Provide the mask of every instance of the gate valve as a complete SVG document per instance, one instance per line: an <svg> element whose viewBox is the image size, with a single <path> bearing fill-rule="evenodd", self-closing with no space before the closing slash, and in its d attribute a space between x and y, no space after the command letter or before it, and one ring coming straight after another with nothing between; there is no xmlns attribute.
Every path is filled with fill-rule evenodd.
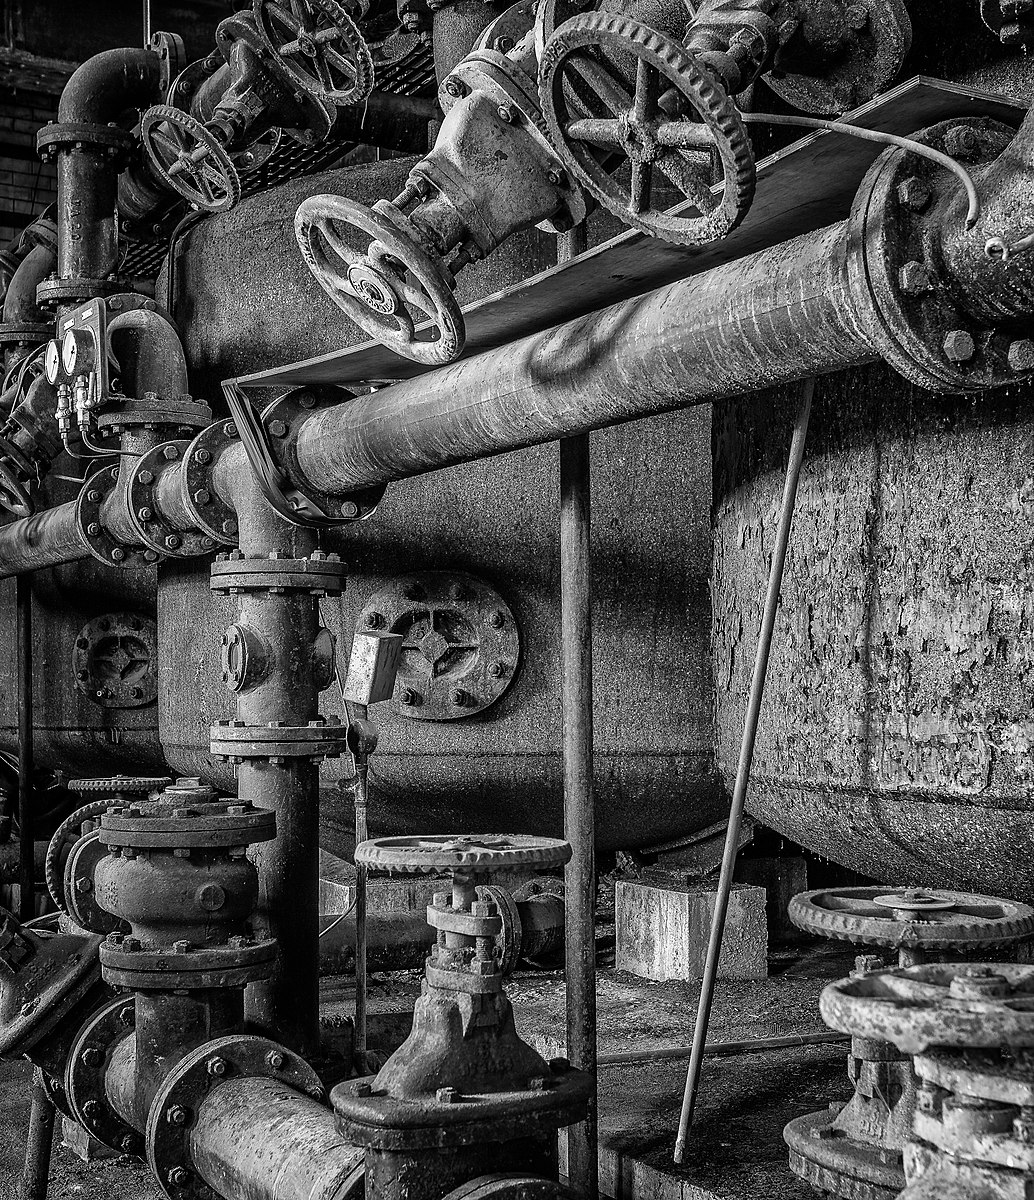
<svg viewBox="0 0 1034 1200"><path fill-rule="evenodd" d="M588 208L581 188L572 179L546 134L539 105L530 8L522 4L526 35L518 42L507 32L508 53L492 48L500 21L516 34L509 9L484 33L478 45L442 83L438 97L445 116L432 150L411 170L404 190L390 202L381 199L371 209L340 196L318 195L303 201L296 214L295 228L301 251L315 278L338 307L375 339L402 356L427 365L444 364L460 356L465 340L464 322L454 295L457 274L469 263L483 259L516 232L535 226L552 233L564 232L583 219Z"/></svg>
<svg viewBox="0 0 1034 1200"><path fill-rule="evenodd" d="M826 987L819 1002L824 1020L833 1028L851 1034L854 1039L892 1043L902 1054L912 1056L917 1088L912 1123L905 1134L903 1184L898 1200L935 1200L948 1196L1026 1196L1034 1185L1034 1143L1029 1135L1034 1102L1030 1055L1034 1052L1034 966L998 963L920 965L852 976Z"/></svg>
<svg viewBox="0 0 1034 1200"><path fill-rule="evenodd" d="M837 1197L853 1200L862 1187L879 1200L894 1200L905 1185L904 1153L919 1102L917 1082L909 1056L887 1041L857 1035L852 1041L847 1067L855 1091L850 1101L836 1112L828 1108L794 1119L784 1130L793 1173ZM1034 933L1034 907L994 897L950 891L877 886L821 889L794 896L788 909L791 922L806 932L863 945L897 950L900 967L911 967L924 960L928 952L969 951L1014 943ZM864 979L884 965L878 957L867 955L859 957L854 978Z"/></svg>
<svg viewBox="0 0 1034 1200"><path fill-rule="evenodd" d="M590 1080L562 1059L547 1063L517 1035L510 1003L504 992L494 943L503 922L493 901L478 898L476 880L489 871L519 867L548 869L568 861L572 848L562 840L516 835L443 835L378 838L356 846L356 865L394 875L451 874L451 893L437 894L427 911L438 941L426 963L424 989L415 1007L413 1032L376 1076L341 1083L331 1094L341 1132L349 1141L366 1147L366 1180L384 1181L384 1200L439 1200L446 1189L469 1183L472 1195L497 1193L477 1190L487 1156L501 1173L518 1172L539 1181L538 1189L517 1195L565 1195L556 1183L555 1132L585 1115ZM421 1187L404 1192L390 1181L423 1179Z"/></svg>
<svg viewBox="0 0 1034 1200"><path fill-rule="evenodd" d="M254 0L253 9L257 27L270 48L287 67L296 83L319 99L337 106L357 104L373 89L374 71L370 50L346 8L333 0Z"/></svg>

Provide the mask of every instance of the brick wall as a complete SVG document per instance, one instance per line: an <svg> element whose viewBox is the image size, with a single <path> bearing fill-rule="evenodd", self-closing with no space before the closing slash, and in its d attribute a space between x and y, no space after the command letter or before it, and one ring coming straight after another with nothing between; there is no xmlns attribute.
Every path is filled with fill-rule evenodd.
<svg viewBox="0 0 1034 1200"><path fill-rule="evenodd" d="M56 116L57 96L44 93L34 93L26 89L0 87L0 246L4 246L16 234L37 214L56 199L56 177L54 164L43 164L35 153L35 137L38 129Z"/></svg>

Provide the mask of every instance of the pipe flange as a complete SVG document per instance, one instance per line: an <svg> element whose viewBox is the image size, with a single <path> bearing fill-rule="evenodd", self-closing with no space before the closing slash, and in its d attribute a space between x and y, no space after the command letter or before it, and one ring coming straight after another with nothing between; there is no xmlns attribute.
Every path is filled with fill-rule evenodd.
<svg viewBox="0 0 1034 1200"><path fill-rule="evenodd" d="M36 147L40 157L45 161L50 161L58 151L74 147L79 148L90 146L105 149L111 158L127 162L135 146L135 140L131 131L124 130L114 124L102 124L90 122L49 122L39 129L36 136Z"/></svg>
<svg viewBox="0 0 1034 1200"><path fill-rule="evenodd" d="M128 485L128 499L130 518L134 530L142 543L158 554L183 558L193 557L207 553L214 549L217 543L207 532L196 530L181 530L170 524L156 506L155 497L162 474L169 469L180 470L180 460L190 443L185 439L175 439L156 445L132 461Z"/></svg>
<svg viewBox="0 0 1034 1200"><path fill-rule="evenodd" d="M1034 935L1034 908L1021 903L984 895L938 889L894 889L885 885L812 890L792 897L787 913L794 925L806 932L858 944L911 949L934 950L958 949L973 950L1017 941Z"/></svg>
<svg viewBox="0 0 1034 1200"><path fill-rule="evenodd" d="M87 622L77 634L72 653L71 667L77 689L92 702L102 707L123 709L138 708L154 703L157 697L157 675L158 655L156 622L150 617L133 613L108 613Z"/></svg>
<svg viewBox="0 0 1034 1200"><path fill-rule="evenodd" d="M913 1055L933 1047L990 1049L1034 1047L1034 965L998 964L931 964L856 974L825 987L820 999L820 1013L828 1026L854 1036L892 1042L901 1052Z"/></svg>
<svg viewBox="0 0 1034 1200"><path fill-rule="evenodd" d="M554 1060L547 1066L547 1073L528 1080L528 1090L511 1090L501 1093L464 1094L459 1088L447 1088L448 1096L439 1098L433 1093L402 1096L375 1089L375 1078L350 1080L336 1086L330 1095L342 1135L355 1144L382 1150L414 1150L546 1136L584 1117L590 1086L588 1075L572 1069L565 1060Z"/></svg>
<svg viewBox="0 0 1034 1200"><path fill-rule="evenodd" d="M215 41L226 62L230 64L234 42L243 41L259 59L262 67L272 78L275 83L294 104L298 115L297 124L280 126L293 141L306 148L311 148L323 142L330 133L336 114L336 106L326 102L300 86L289 68L270 47L257 30L252 13L238 12L222 20L216 29Z"/></svg>
<svg viewBox="0 0 1034 1200"><path fill-rule="evenodd" d="M517 967L521 954L523 931L519 910L514 895L506 888L496 885L481 885L476 888L479 901L494 904L502 925L495 937L496 957L500 974L509 976Z"/></svg>
<svg viewBox="0 0 1034 1200"><path fill-rule="evenodd" d="M135 1008L132 998L120 995L92 1015L77 1035L69 1054L65 1069L64 1088L74 1119L92 1136L111 1149L135 1156L142 1156L144 1147L143 1136L119 1116L108 1098L105 1085L106 1073L116 1046L127 1037L134 1037Z"/></svg>
<svg viewBox="0 0 1034 1200"><path fill-rule="evenodd" d="M226 555L219 555L212 564L210 585L212 591L221 594L233 594L250 591L281 593L300 591L316 596L339 595L345 586L345 568L338 555L315 551L311 557L302 559L281 558L273 554L263 558L247 558L238 550Z"/></svg>
<svg viewBox="0 0 1034 1200"><path fill-rule="evenodd" d="M483 580L463 572L451 571L402 575L368 599L357 619L357 628L387 631L404 635L396 693L399 715L416 720L456 721L480 713L501 699L516 679L521 655L520 633L513 613L500 594Z"/></svg>
<svg viewBox="0 0 1034 1200"><path fill-rule="evenodd" d="M151 36L148 47L159 59L159 89L162 94L168 92L172 79L179 75L183 68L186 57L185 43L182 37L176 34L164 31L157 31Z"/></svg>
<svg viewBox="0 0 1034 1200"><path fill-rule="evenodd" d="M191 434L208 426L212 418L211 409L206 405L195 402L189 396L161 397L154 393L147 393L138 400L126 400L116 409L99 414L96 427L103 431L112 430L117 432L129 428L139 428L170 427L170 433Z"/></svg>
<svg viewBox="0 0 1034 1200"><path fill-rule="evenodd" d="M344 495L334 495L316 490L307 481L298 461L297 452L298 435L305 417L318 410L333 407L355 397L345 388L318 385L290 390L262 410L262 422L277 464L290 481L291 487L316 508L330 516L353 520L365 519L373 514L384 496L388 485L384 484Z"/></svg>
<svg viewBox="0 0 1034 1200"><path fill-rule="evenodd" d="M100 950L100 960L104 981L111 986L140 990L191 990L237 988L269 977L274 970L278 948L275 939L256 941L243 935L231 937L225 945L196 947L187 941L178 941L169 947L156 947L134 936L116 932L108 935Z"/></svg>
<svg viewBox="0 0 1034 1200"><path fill-rule="evenodd" d="M37 287L36 299L38 307L45 310L55 308L61 305L79 305L95 298L126 291L125 281L111 277L72 277L62 278L54 276L40 282Z"/></svg>
<svg viewBox="0 0 1034 1200"><path fill-rule="evenodd" d="M177 1063L156 1094L150 1108L146 1129L147 1160L165 1195L172 1200L215 1200L215 1194L194 1171L190 1143L199 1108L209 1092L228 1079L267 1078L319 1101L325 1100L325 1091L315 1071L298 1054L266 1038L236 1034L213 1040L192 1051Z"/></svg>
<svg viewBox="0 0 1034 1200"><path fill-rule="evenodd" d="M101 840L100 831L95 829L80 837L67 855L62 873L64 902L61 906L78 926L92 933L105 936L114 932L128 932L130 927L127 923L114 914L101 907L97 900L94 885L97 867L109 854L108 846Z"/></svg>
<svg viewBox="0 0 1034 1200"><path fill-rule="evenodd" d="M782 1135L789 1151L789 1166L792 1173L824 1195L872 1200L896 1200L905 1184L901 1151L849 1138L835 1124L834 1111L828 1109L796 1118L785 1127Z"/></svg>
<svg viewBox="0 0 1034 1200"><path fill-rule="evenodd" d="M84 936L19 927L13 917L7 914L0 927L8 941L8 957L19 956L15 965L0 971L0 1059L11 1059L25 1055L51 1032L100 981L99 949L103 939L96 935ZM24 955L20 942L16 953L13 949L15 936L29 944L33 953Z"/></svg>
<svg viewBox="0 0 1034 1200"><path fill-rule="evenodd" d="M0 322L0 347L12 345L23 346L29 346L46 342L52 337L54 332L53 325L48 323L32 322Z"/></svg>
<svg viewBox="0 0 1034 1200"><path fill-rule="evenodd" d="M989 327L973 317L950 289L939 284L944 269L937 252L942 224L960 188L957 178L943 166L903 149L886 150L873 165L859 189L849 224L849 240L862 251L848 255L848 271L853 293L868 297L873 316L866 328L881 356L912 383L936 392L966 393L1008 384L1024 377L1010 365L1010 346L1030 333L1021 323ZM953 156L971 170L991 165L1013 138L1015 130L988 117L941 122L914 135L914 139Z"/></svg>
<svg viewBox="0 0 1034 1200"><path fill-rule="evenodd" d="M192 805L186 801L174 807L160 802L132 805L124 809L111 809L101 817L99 831L100 840L108 847L136 850L210 850L240 847L271 840L276 833L276 816L273 811L234 801L201 803Z"/></svg>
<svg viewBox="0 0 1034 1200"><path fill-rule="evenodd" d="M101 511L104 502L116 487L120 467L116 465L96 472L82 488L76 501L76 521L81 535L91 555L107 566L128 567L140 567L154 565L162 556L151 547L132 547L119 542L104 527Z"/></svg>
<svg viewBox="0 0 1034 1200"><path fill-rule="evenodd" d="M238 522L235 510L222 499L212 486L212 465L229 445L240 440L235 422L221 421L204 428L192 441L185 454L182 481L183 490L188 501L191 515L200 530L221 544L233 544L237 541Z"/></svg>
<svg viewBox="0 0 1034 1200"><path fill-rule="evenodd" d="M239 720L217 722L210 730L210 748L213 755L222 760L237 763L246 760L258 760L278 764L293 758L323 759L340 757L347 748L347 730L336 717L325 718L321 717L305 726L291 726L273 723L266 726L248 725Z"/></svg>
<svg viewBox="0 0 1034 1200"><path fill-rule="evenodd" d="M410 875L433 874L450 871L471 872L492 871L523 866L538 869L559 866L569 861L572 852L570 844L564 840L520 834L456 834L438 835L385 837L364 841L355 848L355 862L376 871L391 875Z"/></svg>

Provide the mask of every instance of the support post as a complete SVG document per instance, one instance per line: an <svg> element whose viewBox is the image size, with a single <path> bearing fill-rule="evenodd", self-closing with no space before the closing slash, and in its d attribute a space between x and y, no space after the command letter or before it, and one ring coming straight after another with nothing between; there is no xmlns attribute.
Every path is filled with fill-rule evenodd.
<svg viewBox="0 0 1034 1200"><path fill-rule="evenodd" d="M34 1071L31 1092L31 1102L21 1200L46 1200L50 1167L55 1117L55 1109L46 1090L41 1069L37 1067Z"/></svg>
<svg viewBox="0 0 1034 1200"><path fill-rule="evenodd" d="M35 917L35 875L32 778L34 762L32 685L33 681L32 650L31 575L22 573L16 579L17 665L18 679L18 806L19 828L19 919L23 924Z"/></svg>
<svg viewBox="0 0 1034 1200"><path fill-rule="evenodd" d="M589 434L581 434L560 440L560 559L563 719L564 825L573 853L566 870L566 910L567 1054L575 1067L591 1075L592 1084L586 1121L569 1127L569 1181L586 1200L596 1200L598 1186L596 1090L595 825L593 771L593 708L591 592L591 514ZM558 243L558 257L562 262L585 249L585 227L578 227Z"/></svg>

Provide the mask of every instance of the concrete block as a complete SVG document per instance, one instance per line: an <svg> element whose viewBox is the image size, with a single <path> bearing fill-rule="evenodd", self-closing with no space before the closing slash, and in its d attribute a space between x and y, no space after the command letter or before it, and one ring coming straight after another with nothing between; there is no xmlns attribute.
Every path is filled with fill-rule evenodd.
<svg viewBox="0 0 1034 1200"><path fill-rule="evenodd" d="M90 1162L102 1159L118 1157L118 1152L98 1141L76 1122L62 1115L61 1133L62 1144L84 1162Z"/></svg>
<svg viewBox="0 0 1034 1200"><path fill-rule="evenodd" d="M616 968L656 981L700 979L702 975L715 900L714 889L702 886L666 887L634 881L618 881L616 887ZM734 885L730 899L722 953L719 963L719 978L766 979L768 949L765 889L746 885Z"/></svg>

